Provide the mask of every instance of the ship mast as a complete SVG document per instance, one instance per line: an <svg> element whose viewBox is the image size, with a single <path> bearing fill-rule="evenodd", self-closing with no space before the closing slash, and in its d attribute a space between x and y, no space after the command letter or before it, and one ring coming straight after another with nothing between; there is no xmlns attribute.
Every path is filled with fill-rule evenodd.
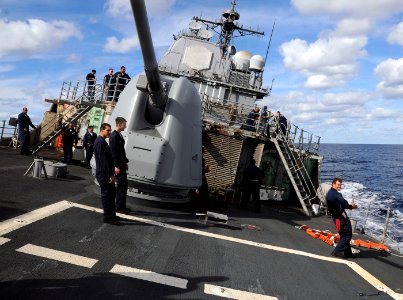
<svg viewBox="0 0 403 300"><path fill-rule="evenodd" d="M221 21L213 21L207 20L197 17L193 17L194 20L201 22L205 24L209 27L215 28L219 26L221 27L221 31L219 36L218 43L221 49L223 58L227 53L228 49L234 37L234 32L238 32L240 36L249 35L264 35L264 33L256 30L246 29L241 25L234 22L240 19L240 14L235 11L236 0L232 0L231 7L223 12Z"/></svg>

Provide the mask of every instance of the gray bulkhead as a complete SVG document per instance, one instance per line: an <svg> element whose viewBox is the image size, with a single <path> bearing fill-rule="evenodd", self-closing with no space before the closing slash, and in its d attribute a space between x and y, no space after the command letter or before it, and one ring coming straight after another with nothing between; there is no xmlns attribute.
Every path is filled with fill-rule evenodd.
<svg viewBox="0 0 403 300"><path fill-rule="evenodd" d="M123 134L126 141L126 153L129 160L129 167L128 176L130 188L138 189L137 193L151 194L156 195L170 193L172 197L187 197L188 190L200 187L201 183L201 169L202 165L201 146L201 111L200 98L193 84L186 77L176 78L169 78L165 75L161 78L167 90L168 98L162 122L156 125L148 124L146 117L148 94L138 89L137 84L141 75L133 79L126 87L122 93L118 103L112 114L111 119L114 120L117 116L124 117L127 121L127 127Z"/></svg>
<svg viewBox="0 0 403 300"><path fill-rule="evenodd" d="M244 105L254 105L255 101L263 97L266 92L261 90L262 81L261 76L256 76L255 72L241 72L232 69L232 64L230 58L226 57L222 57L221 51L218 45L207 41L186 36L183 36L174 42L167 52L159 62L159 70L163 73L167 73L174 76L186 76L193 82L200 95L206 95L217 101L221 101Z"/></svg>

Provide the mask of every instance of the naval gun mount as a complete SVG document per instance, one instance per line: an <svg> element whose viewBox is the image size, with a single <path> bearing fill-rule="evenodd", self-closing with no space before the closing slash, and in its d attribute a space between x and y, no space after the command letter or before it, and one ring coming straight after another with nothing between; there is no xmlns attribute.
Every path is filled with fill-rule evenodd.
<svg viewBox="0 0 403 300"><path fill-rule="evenodd" d="M126 141L125 148L129 161L128 178L129 184L128 195L138 198L157 201L184 202L189 201L189 190L199 188L202 183L202 142L201 119L201 103L199 94L194 85L185 77L174 78L165 76L160 76L152 42L144 0L130 0L142 52L145 72L136 76L124 89L111 116L112 121L118 116L127 119L127 129L122 133Z"/></svg>

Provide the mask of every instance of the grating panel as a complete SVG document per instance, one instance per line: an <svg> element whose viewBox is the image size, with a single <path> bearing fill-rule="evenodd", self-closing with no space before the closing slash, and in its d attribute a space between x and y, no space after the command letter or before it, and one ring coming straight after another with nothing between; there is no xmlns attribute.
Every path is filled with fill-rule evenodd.
<svg viewBox="0 0 403 300"><path fill-rule="evenodd" d="M210 189L226 189L232 186L234 182L238 165L239 158L242 147L242 140L235 138L210 132L203 134L203 145L205 148L204 152L205 164L209 167L210 171L206 173L208 184Z"/></svg>

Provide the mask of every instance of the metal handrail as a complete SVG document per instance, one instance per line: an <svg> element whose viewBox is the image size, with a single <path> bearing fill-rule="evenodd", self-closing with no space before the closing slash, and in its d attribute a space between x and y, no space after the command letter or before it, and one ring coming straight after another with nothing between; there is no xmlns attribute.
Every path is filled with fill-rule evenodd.
<svg viewBox="0 0 403 300"><path fill-rule="evenodd" d="M271 121L272 117L266 122L262 122L262 116L255 120L254 125L246 125L247 115L257 106L241 104L225 99L216 97L212 97L205 93L200 93L202 104L202 118L207 120L209 115L213 117L213 121L217 122L217 120L225 125L247 130L264 136L265 134L266 126L270 126L272 128L271 133L277 128L277 124L275 122ZM294 124L289 122L287 128L286 135L290 142L292 142L293 147L302 151L305 152L317 154L319 149L320 137L300 128ZM268 112L269 116L275 116L269 109ZM295 143L296 139L298 139L298 143Z"/></svg>
<svg viewBox="0 0 403 300"><path fill-rule="evenodd" d="M84 80L75 82L63 82L59 96L59 100L77 101L78 102L86 101L93 102L97 103L105 101L117 101L120 95L124 88L130 80L125 78L119 78L119 82L110 82L106 83L102 79L102 83L96 83L101 81L95 81L94 85L89 85L88 81Z"/></svg>
<svg viewBox="0 0 403 300"><path fill-rule="evenodd" d="M17 134L17 129L18 125L14 126L9 126L11 127L6 126L6 120L2 120L2 124L0 127L0 142L4 139L2 138L6 136L11 138L16 136Z"/></svg>
<svg viewBox="0 0 403 300"><path fill-rule="evenodd" d="M277 123L277 129L273 133L275 138L277 138L283 141L286 148L287 146L287 151L291 157L293 166L297 166L303 172L299 172L296 170L299 177L304 186L307 190L308 195L305 199L313 200L317 195L316 188L311 179L308 172L305 167L302 155L301 157L302 150L297 151L293 151L290 147L289 141L289 130L286 130L286 135L284 135L280 127L280 123Z"/></svg>
<svg viewBox="0 0 403 300"><path fill-rule="evenodd" d="M398 238L392 233L391 232L391 227L396 233L402 230L398 228L389 222L389 216L390 208L388 208L388 211L387 216L383 216L375 214L370 212L371 204L373 203L369 202L365 212L365 215L362 226L362 230L365 231L366 227L366 224L369 216L372 216L377 218L384 219L383 231L381 235L377 236L373 234L369 233L366 233L367 235L380 241L386 244L390 244L388 240L398 245L396 250L401 253L403 253L403 249L399 244ZM376 225L381 226L379 222L375 222Z"/></svg>

